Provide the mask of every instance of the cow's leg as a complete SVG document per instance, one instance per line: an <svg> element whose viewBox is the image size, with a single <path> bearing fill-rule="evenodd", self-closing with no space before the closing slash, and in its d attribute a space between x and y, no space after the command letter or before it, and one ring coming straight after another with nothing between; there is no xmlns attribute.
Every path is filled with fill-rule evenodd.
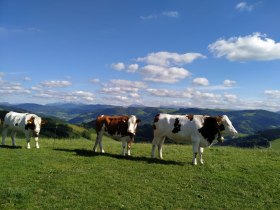
<svg viewBox="0 0 280 210"><path fill-rule="evenodd" d="M39 149L40 148L39 145L39 141L38 143L39 139L38 137L35 137L36 148Z"/></svg>
<svg viewBox="0 0 280 210"><path fill-rule="evenodd" d="M98 133L96 139L93 149L94 152L97 152L97 146L98 144L100 148L100 152L102 153L106 152L103 150L102 141L102 139L103 133L99 132L101 133Z"/></svg>
<svg viewBox="0 0 280 210"><path fill-rule="evenodd" d="M93 151L96 152L97 152L97 147L99 140L99 135L97 134L95 143L93 147Z"/></svg>
<svg viewBox="0 0 280 210"><path fill-rule="evenodd" d="M159 158L162 159L163 159L162 150L163 145L165 138L166 137L162 137L159 142L158 144L158 148Z"/></svg>
<svg viewBox="0 0 280 210"><path fill-rule="evenodd" d="M15 139L16 135L16 131L12 131L11 135L12 141L12 146L16 146Z"/></svg>
<svg viewBox="0 0 280 210"><path fill-rule="evenodd" d="M205 148L200 147L199 149L199 153L200 163L203 164L204 164L203 158L202 157L204 149Z"/></svg>
<svg viewBox="0 0 280 210"><path fill-rule="evenodd" d="M27 145L27 149L30 149L31 148L30 143L30 138L31 140L29 133L26 133L26 139Z"/></svg>
<svg viewBox="0 0 280 210"><path fill-rule="evenodd" d="M5 145L5 140L7 135L8 129L4 127L6 126L3 126L2 137L2 145Z"/></svg>
<svg viewBox="0 0 280 210"><path fill-rule="evenodd" d="M197 165L197 156L199 149L199 139L192 138L192 142L193 156L193 162L192 160L193 165Z"/></svg>
<svg viewBox="0 0 280 210"><path fill-rule="evenodd" d="M132 141L128 141L127 144L127 155L130 156L131 156L131 151Z"/></svg>
<svg viewBox="0 0 280 210"><path fill-rule="evenodd" d="M122 155L125 156L126 152L126 146L127 142L126 138L121 138L122 144Z"/></svg>
<svg viewBox="0 0 280 210"><path fill-rule="evenodd" d="M155 158L155 150L158 145L160 139L158 137L154 137L154 138L152 142L152 149L151 154L152 158Z"/></svg>

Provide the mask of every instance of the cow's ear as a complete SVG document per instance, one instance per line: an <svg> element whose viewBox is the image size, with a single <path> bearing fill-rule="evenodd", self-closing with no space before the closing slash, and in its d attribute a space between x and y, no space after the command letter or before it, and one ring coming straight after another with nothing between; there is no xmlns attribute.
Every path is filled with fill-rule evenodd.
<svg viewBox="0 0 280 210"><path fill-rule="evenodd" d="M136 121L137 124L141 123L141 121L142 120L138 119Z"/></svg>
<svg viewBox="0 0 280 210"><path fill-rule="evenodd" d="M28 120L27 121L28 124L33 124L34 123L34 119L36 118L32 117Z"/></svg>
<svg viewBox="0 0 280 210"><path fill-rule="evenodd" d="M47 123L47 121L46 120L42 120L41 123L41 125L43 125Z"/></svg>

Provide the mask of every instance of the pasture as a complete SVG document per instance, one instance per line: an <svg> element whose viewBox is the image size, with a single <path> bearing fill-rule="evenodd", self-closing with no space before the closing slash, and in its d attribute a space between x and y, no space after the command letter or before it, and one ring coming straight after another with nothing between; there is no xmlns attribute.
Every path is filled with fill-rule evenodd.
<svg viewBox="0 0 280 210"><path fill-rule="evenodd" d="M243 149L228 147L214 147L205 149L204 155L205 165L191 166L192 152L190 146L174 145L164 145L163 150L164 160L154 160L150 158L151 144L134 144L132 148L132 157L121 157L121 143L104 137L104 148L106 153L102 155L92 153L93 142L85 139L69 140L40 139L40 149L34 149L34 141L31 142L32 150L25 149L26 143L23 139L17 141L18 147L14 148L7 146L0 148L1 171L0 176L0 209L7 209L279 209L280 179L280 140L273 142L277 146L269 149ZM10 137L6 144L11 145Z"/></svg>

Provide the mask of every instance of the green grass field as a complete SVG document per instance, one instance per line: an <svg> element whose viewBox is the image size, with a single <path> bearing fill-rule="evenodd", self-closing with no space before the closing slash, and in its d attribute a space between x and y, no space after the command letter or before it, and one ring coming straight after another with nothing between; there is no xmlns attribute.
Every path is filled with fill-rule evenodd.
<svg viewBox="0 0 280 210"><path fill-rule="evenodd" d="M33 148L29 150L25 149L25 143L23 139L17 141L18 148L6 147L0 148L1 171L0 176L0 209L279 209L280 205L280 141L274 141L271 149L243 149L227 147L214 147L206 149L204 154L205 164L196 166L191 165L192 153L190 146L174 145L164 145L164 160L154 160L150 158L151 144L134 144L132 150L132 157L120 157L122 143L105 138L104 143L105 155L93 154L92 149L93 142L84 139L70 140L40 139L40 149L35 149L32 141Z"/></svg>

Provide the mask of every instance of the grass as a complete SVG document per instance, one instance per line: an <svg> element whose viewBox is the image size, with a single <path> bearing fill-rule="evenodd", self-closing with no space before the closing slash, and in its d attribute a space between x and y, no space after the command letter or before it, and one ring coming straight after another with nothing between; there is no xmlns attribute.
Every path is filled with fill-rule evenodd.
<svg viewBox="0 0 280 210"><path fill-rule="evenodd" d="M0 209L279 209L280 203L279 197L280 191L280 147L274 147L270 149L243 149L227 147L216 147L205 149L205 165L191 166L192 151L190 146L172 145L164 145L164 160L154 160L150 158L151 144L134 144L132 150L132 157L121 157L121 143L104 137L104 148L106 153L102 155L92 153L93 142L84 139L68 140L40 139L41 149L25 150L25 140L17 141L19 147L13 148L8 146L0 148L1 171L0 176ZM279 140L272 143L279 145Z"/></svg>

